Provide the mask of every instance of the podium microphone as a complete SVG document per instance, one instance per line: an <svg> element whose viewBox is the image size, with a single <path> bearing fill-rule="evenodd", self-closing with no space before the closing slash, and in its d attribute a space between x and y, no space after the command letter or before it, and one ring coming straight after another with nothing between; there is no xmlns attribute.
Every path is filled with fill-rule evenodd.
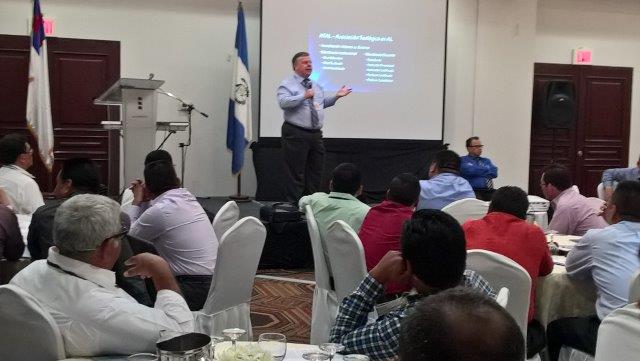
<svg viewBox="0 0 640 361"><path fill-rule="evenodd" d="M149 73L149 75L148 80L152 80L154 78L155 74L153 73Z"/></svg>

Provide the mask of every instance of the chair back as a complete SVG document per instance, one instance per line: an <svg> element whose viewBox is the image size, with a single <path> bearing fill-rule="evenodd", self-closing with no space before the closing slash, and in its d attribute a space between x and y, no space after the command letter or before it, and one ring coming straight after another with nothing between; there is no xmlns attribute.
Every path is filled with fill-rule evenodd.
<svg viewBox="0 0 640 361"><path fill-rule="evenodd" d="M232 226L229 230L224 233L219 245L216 265L208 297L201 312L212 314L243 303L250 302L255 275L266 237L266 230L263 224L255 217L245 217Z"/></svg>
<svg viewBox="0 0 640 361"><path fill-rule="evenodd" d="M595 361L609 361L613 360L620 361L634 361L638 360L640 353L640 319L640 310L638 310L638 303L634 303L614 311L605 317L598 330Z"/></svg>
<svg viewBox="0 0 640 361"><path fill-rule="evenodd" d="M442 211L449 214L455 218L461 225L468 220L473 220L482 218L487 214L489 206L489 202L482 201L475 198L465 198L453 202L442 208Z"/></svg>
<svg viewBox="0 0 640 361"><path fill-rule="evenodd" d="M216 214L212 222L213 229L216 236L219 241L226 231L232 227L239 219L239 207L235 201L228 201L222 206Z"/></svg>
<svg viewBox="0 0 640 361"><path fill-rule="evenodd" d="M635 271L631 278L629 289L628 303L638 302L640 299L640 269Z"/></svg>
<svg viewBox="0 0 640 361"><path fill-rule="evenodd" d="M334 285L337 298L339 302L345 297L351 294L366 275L367 274L364 251L361 241L355 231L345 222L340 219L331 223L327 231L325 242L329 256L331 260L331 273L334 278Z"/></svg>
<svg viewBox="0 0 640 361"><path fill-rule="evenodd" d="M509 288L509 298L506 310L515 318L526 340L531 286L531 278L524 268L509 258L494 252L483 250L471 250L467 252L467 268L476 272L488 281L494 290L504 287Z"/></svg>
<svg viewBox="0 0 640 361"><path fill-rule="evenodd" d="M40 304L35 298L20 288L11 284L0 286L0 360L56 360L66 358L64 346L60 332L53 318Z"/></svg>
<svg viewBox="0 0 640 361"><path fill-rule="evenodd" d="M509 293L509 289L506 287L502 287L499 291L496 297L496 302L501 306L506 309L507 304L508 306Z"/></svg>
<svg viewBox="0 0 640 361"><path fill-rule="evenodd" d="M599 183L597 187L597 197L600 199L605 200L605 194L604 187L603 183Z"/></svg>
<svg viewBox="0 0 640 361"><path fill-rule="evenodd" d="M330 283L328 267L324 256L324 252L317 222L310 206L308 204L305 208L305 212L312 250L314 262L314 273L316 286L328 290L332 290Z"/></svg>
<svg viewBox="0 0 640 361"><path fill-rule="evenodd" d="M315 287L313 297L310 336L310 344L317 345L328 342L330 331L336 318L339 304L335 293L332 289L330 282L328 267L324 255L323 247L318 226L311 207L308 204L305 208L306 219L311 243L314 262Z"/></svg>

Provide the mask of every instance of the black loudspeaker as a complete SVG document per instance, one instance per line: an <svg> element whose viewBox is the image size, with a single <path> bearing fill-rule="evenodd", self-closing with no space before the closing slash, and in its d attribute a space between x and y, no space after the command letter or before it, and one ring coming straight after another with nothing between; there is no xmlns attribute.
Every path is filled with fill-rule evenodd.
<svg viewBox="0 0 640 361"><path fill-rule="evenodd" d="M546 97L544 101L544 112L543 116L544 124L547 128L571 128L573 124L576 110L575 93L574 83L570 81L550 81L547 86L546 91Z"/></svg>

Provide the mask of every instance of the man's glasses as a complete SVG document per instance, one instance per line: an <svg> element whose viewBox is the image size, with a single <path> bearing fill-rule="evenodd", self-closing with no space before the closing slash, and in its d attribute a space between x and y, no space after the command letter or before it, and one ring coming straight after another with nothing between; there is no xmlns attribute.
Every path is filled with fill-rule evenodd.
<svg viewBox="0 0 640 361"><path fill-rule="evenodd" d="M473 145L468 147L472 148L482 148L485 146L483 145Z"/></svg>
<svg viewBox="0 0 640 361"><path fill-rule="evenodd" d="M92 249L76 250L76 252L90 252L95 250L107 241L111 239L117 239L121 241L123 237L127 234L129 230L125 228L122 228L119 232L102 240L96 247Z"/></svg>

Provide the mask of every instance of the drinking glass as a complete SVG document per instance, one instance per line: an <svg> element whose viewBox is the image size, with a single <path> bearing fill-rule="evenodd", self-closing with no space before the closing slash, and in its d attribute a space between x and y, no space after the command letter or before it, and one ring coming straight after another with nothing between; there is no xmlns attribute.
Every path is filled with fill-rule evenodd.
<svg viewBox="0 0 640 361"><path fill-rule="evenodd" d="M236 342L240 336L241 336L247 332L243 329L237 328L231 328L229 329L225 329L223 330L223 334L228 337L229 337L232 343L232 347L236 347Z"/></svg>
<svg viewBox="0 0 640 361"><path fill-rule="evenodd" d="M367 355L357 354L351 354L343 356L343 360L346 361L369 361L370 359Z"/></svg>
<svg viewBox="0 0 640 361"><path fill-rule="evenodd" d="M282 334L278 333L264 333L259 335L258 346L263 350L270 353L274 361L282 361L286 354L286 336Z"/></svg>
<svg viewBox="0 0 640 361"><path fill-rule="evenodd" d="M306 360L311 361L325 361L330 359L329 355L325 353L321 352L306 352L308 353L303 353L302 357Z"/></svg>
<svg viewBox="0 0 640 361"><path fill-rule="evenodd" d="M342 344L334 343L324 343L319 346L320 350L324 351L324 352L328 353L330 361L332 360L336 352L340 352L340 351L344 350L344 346Z"/></svg>

